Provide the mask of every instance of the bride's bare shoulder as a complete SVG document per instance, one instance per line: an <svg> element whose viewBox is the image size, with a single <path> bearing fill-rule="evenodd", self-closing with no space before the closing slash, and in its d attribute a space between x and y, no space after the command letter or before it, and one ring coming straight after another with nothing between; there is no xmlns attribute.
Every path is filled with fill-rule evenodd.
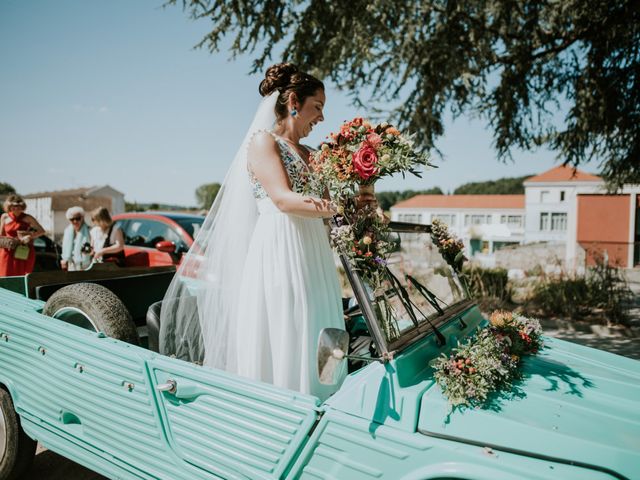
<svg viewBox="0 0 640 480"><path fill-rule="evenodd" d="M273 149L276 145L276 140L274 135L270 132L266 130L261 130L253 134L249 146L251 148L256 148L260 149L264 148Z"/></svg>
<svg viewBox="0 0 640 480"><path fill-rule="evenodd" d="M278 154L278 148L276 140L274 136L270 131L262 130L255 133L250 140L248 147L248 153L250 164L254 159L263 158L273 153Z"/></svg>

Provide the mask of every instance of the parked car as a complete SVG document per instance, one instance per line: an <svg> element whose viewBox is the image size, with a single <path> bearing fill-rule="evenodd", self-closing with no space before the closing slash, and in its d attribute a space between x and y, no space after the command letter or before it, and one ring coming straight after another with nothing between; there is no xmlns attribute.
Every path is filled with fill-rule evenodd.
<svg viewBox="0 0 640 480"><path fill-rule="evenodd" d="M104 285L88 283L65 285L60 277L36 286L37 276L27 276L23 282L0 280L0 479L17 478L27 470L38 440L50 449L112 479L285 479L490 480L497 479L628 480L640 478L640 362L564 341L545 338L546 347L539 354L523 358L522 378L481 408L452 411L434 377L433 362L487 323L461 282L431 242L428 225L390 224L396 235L397 250L387 264L396 281L394 288L375 293L343 257L343 266L355 298L347 304L345 330L325 329L321 334L317 356L320 379L330 384L348 355L357 357L341 387L325 403L313 396L265 384L158 353L150 337L157 336L159 302L171 274L164 272L157 283L150 281L149 271ZM137 346L136 329L128 310L144 311L148 306L149 349ZM379 308L382 301L389 302L391 309ZM198 279L186 279L196 289Z"/></svg>
<svg viewBox="0 0 640 480"><path fill-rule="evenodd" d="M113 219L123 231L125 239L125 266L162 266L179 264L184 253L188 251L204 220L204 216L167 212L148 212L142 213L133 212L115 215Z"/></svg>
<svg viewBox="0 0 640 480"><path fill-rule="evenodd" d="M47 271L60 269L60 265L61 247L53 240L48 237L43 235L34 239L34 246L36 257L34 271Z"/></svg>

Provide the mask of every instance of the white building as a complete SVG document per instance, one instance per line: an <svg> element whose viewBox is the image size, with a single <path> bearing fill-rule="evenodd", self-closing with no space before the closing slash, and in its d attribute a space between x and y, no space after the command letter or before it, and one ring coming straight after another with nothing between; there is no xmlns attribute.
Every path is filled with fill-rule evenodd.
<svg viewBox="0 0 640 480"><path fill-rule="evenodd" d="M124 194L107 185L102 186L66 190L36 193L23 196L27 205L27 212L34 216L43 227L49 236L53 237L57 241L61 240L64 230L69 223L65 215L67 209L73 206L81 206L87 213L87 221L89 212L98 207L107 207L112 215L125 212Z"/></svg>
<svg viewBox="0 0 640 480"><path fill-rule="evenodd" d="M523 243L524 239L525 211L525 195L418 195L395 205L391 208L391 220L429 224L435 219L439 219L448 225L453 233L464 241L466 249L472 255L479 254L489 254L504 246Z"/></svg>
<svg viewBox="0 0 640 480"><path fill-rule="evenodd" d="M570 269L580 266L580 262L593 263L598 256L606 256L612 264L629 267L640 264L640 185L627 186L615 194L607 194L604 181L600 177L568 167L559 166L524 181L525 195L419 195L391 207L391 220L430 223L435 218L439 218L449 225L454 233L464 241L468 252L486 264L491 264L490 256L503 246L516 243L527 244L543 242L563 246L565 266Z"/></svg>

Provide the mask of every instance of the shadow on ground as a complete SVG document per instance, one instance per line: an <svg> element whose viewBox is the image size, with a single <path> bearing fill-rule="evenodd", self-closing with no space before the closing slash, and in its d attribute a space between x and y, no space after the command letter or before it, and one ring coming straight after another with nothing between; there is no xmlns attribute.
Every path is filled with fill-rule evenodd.
<svg viewBox="0 0 640 480"><path fill-rule="evenodd" d="M108 480L107 478L96 473L78 464L44 448L39 444L32 467L24 478L26 480Z"/></svg>

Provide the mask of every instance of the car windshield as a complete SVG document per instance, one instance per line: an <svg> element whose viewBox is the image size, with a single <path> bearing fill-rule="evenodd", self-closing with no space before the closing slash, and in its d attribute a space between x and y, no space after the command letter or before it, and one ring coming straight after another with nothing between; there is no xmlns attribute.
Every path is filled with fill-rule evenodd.
<svg viewBox="0 0 640 480"><path fill-rule="evenodd" d="M193 240L197 235L204 221L204 217L195 216L193 217L179 217L181 218L174 217L173 220L177 223L190 235Z"/></svg>
<svg viewBox="0 0 640 480"><path fill-rule="evenodd" d="M398 245L388 260L388 273L381 287L374 291L370 285L363 283L373 320L373 328L378 330L379 335L374 335L391 350L396 346L432 329L431 325L437 325L449 318L450 314L469 299L466 289L453 269L447 263L432 240L429 226L412 226L392 223L393 235L392 240Z"/></svg>

